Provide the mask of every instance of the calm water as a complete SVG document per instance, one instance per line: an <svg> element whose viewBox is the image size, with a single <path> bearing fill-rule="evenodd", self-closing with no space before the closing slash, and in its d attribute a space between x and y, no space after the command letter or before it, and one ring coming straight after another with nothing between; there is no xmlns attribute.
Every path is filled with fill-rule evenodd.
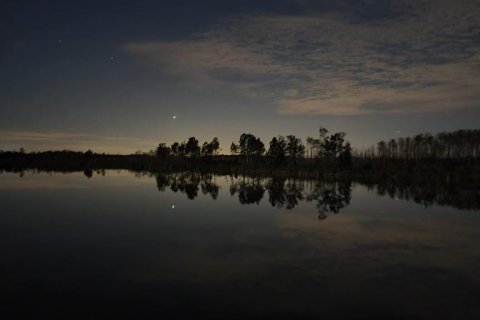
<svg viewBox="0 0 480 320"><path fill-rule="evenodd" d="M436 190L431 192L400 189L369 188L355 183L219 177L180 174L157 176L110 171L102 175L94 174L90 179L80 173L63 174L27 173L23 177L9 173L0 174L1 315L3 319L64 318L104 319L127 318L223 318L404 319L480 319L480 215L477 190L470 190L467 195Z"/></svg>

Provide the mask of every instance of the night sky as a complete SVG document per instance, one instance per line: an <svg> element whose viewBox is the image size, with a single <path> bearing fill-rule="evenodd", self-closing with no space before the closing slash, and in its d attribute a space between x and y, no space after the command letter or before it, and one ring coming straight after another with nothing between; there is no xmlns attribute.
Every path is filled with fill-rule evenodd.
<svg viewBox="0 0 480 320"><path fill-rule="evenodd" d="M27 151L53 149L93 150L99 152L127 153L154 148L160 142L184 141L193 135L202 142L217 136L224 151L245 131L260 136L265 143L278 134L295 134L300 137L317 136L319 125L333 131L345 131L354 148L369 146L380 140L426 132L435 132L480 127L480 0L339 0L263 0L90 1L40 1L2 0L0 6L0 149L9 150L24 147Z"/></svg>

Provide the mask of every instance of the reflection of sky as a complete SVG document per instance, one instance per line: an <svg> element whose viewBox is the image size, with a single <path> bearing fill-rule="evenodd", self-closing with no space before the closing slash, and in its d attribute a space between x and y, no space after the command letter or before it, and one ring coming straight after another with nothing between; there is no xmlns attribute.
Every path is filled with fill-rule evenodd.
<svg viewBox="0 0 480 320"><path fill-rule="evenodd" d="M13 187L0 189L0 199L3 209L0 216L2 265L7 268L11 284L21 288L25 276L39 285L33 292L54 278L62 280L49 285L50 290L93 290L119 298L119 294L134 294L158 304L169 303L178 304L181 299L194 299L205 306L221 305L216 309L219 313L222 307L245 310L247 305L254 312L265 313L269 311L339 312L341 316L353 310L386 313L394 311L406 315L420 309L428 315L444 317L477 308L472 302L480 284L478 274L480 251L478 230L480 219L477 213L434 206L427 208L405 201L397 201L368 192L361 185L353 188L351 203L338 214L319 221L314 203L302 202L291 211L272 208L265 196L259 205L240 205L235 197L230 196L228 179L215 177L221 191L216 201L200 192L196 200L188 200L184 193L159 192L152 177L135 177L130 173L107 172L106 176L94 175L90 180L79 174L27 174L22 178L12 174L0 174L0 185Z"/></svg>
<svg viewBox="0 0 480 320"><path fill-rule="evenodd" d="M342 0L338 1L316 0L229 0L135 1L84 1L73 3L50 0L30 1L6 1L2 6L0 23L2 38L0 85L0 150L23 147L30 149L62 148L126 153L153 148L160 142L182 141L193 135L203 141L218 136L224 150L246 130L266 140L278 134L315 135L320 124L334 131L346 131L354 146L368 146L382 139L422 132L477 127L479 115L479 8L476 0L387 0Z"/></svg>

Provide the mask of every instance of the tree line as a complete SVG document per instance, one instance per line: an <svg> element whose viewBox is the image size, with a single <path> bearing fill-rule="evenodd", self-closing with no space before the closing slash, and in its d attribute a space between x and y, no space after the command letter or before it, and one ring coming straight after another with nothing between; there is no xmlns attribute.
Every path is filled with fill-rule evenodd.
<svg viewBox="0 0 480 320"><path fill-rule="evenodd" d="M343 131L331 133L321 126L316 137L309 137L304 141L295 135L279 136L273 137L267 145L258 137L250 133L242 133L237 141L230 144L230 155L221 154L220 139L214 138L201 144L194 136L183 142L175 142L170 145L161 142L157 148L146 153L140 151L129 155L117 155L96 153L89 150L85 152L67 151L26 152L23 148L19 151L0 151L0 171L19 172L26 170L59 171L82 171L89 173L96 170L125 169L134 171L169 172L188 170L221 174L251 174L268 176L275 173L276 175L314 177L331 174L364 177L374 176L381 180L393 175L416 175L429 176L446 174L457 177L463 181L480 181L480 162L476 161L480 156L480 130L460 130L448 133L444 132L435 135L425 134L379 142L375 148L354 152Z"/></svg>
<svg viewBox="0 0 480 320"><path fill-rule="evenodd" d="M213 138L211 142L204 142L200 148L199 141L194 137L190 137L187 142L180 142L182 143L174 142L171 146L167 146L166 143L160 143L156 149L154 154L158 157L163 158L170 156L178 157L183 156L189 157L210 156L217 155L219 151L219 141L217 137Z"/></svg>
<svg viewBox="0 0 480 320"><path fill-rule="evenodd" d="M398 159L424 159L429 158L452 159L461 159L476 158L480 157L480 128L473 130L459 130L451 132L441 132L435 135L428 133L420 134L410 137L401 137L396 139L392 139L388 141L381 141L377 143L377 148L376 157Z"/></svg>
<svg viewBox="0 0 480 320"><path fill-rule="evenodd" d="M306 140L306 144L303 143L301 138L291 135L284 136L279 135L270 139L268 151L261 139L250 133L244 133L240 135L238 143L232 142L230 146L230 151L231 155L241 156L247 164L251 163L262 157L268 158L272 163L277 164L288 163L294 165L300 159L321 159L334 161L339 159L347 163L351 161L352 157L352 149L350 143L345 140L346 135L344 132L340 132L329 134L327 129L320 127L317 139L309 136ZM220 144L217 137L213 138L211 142L204 142L201 147L198 140L194 137L190 137L186 142L175 142L168 147L165 142L159 144L154 153L158 158L177 157L211 157L219 154L220 148Z"/></svg>

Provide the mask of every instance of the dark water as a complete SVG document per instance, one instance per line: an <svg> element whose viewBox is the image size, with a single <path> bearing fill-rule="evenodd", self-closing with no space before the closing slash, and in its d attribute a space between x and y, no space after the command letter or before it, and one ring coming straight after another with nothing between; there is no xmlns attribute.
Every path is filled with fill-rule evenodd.
<svg viewBox="0 0 480 320"><path fill-rule="evenodd" d="M480 319L480 215L477 189L463 193L402 188L366 187L349 181L337 182L219 177L180 174L152 176L121 172L107 172L104 176L95 174L89 180L82 174L26 174L22 177L8 173L0 174L0 214L1 292L0 311L2 319L77 318L86 319L259 318L293 319L297 318L328 319Z"/></svg>

